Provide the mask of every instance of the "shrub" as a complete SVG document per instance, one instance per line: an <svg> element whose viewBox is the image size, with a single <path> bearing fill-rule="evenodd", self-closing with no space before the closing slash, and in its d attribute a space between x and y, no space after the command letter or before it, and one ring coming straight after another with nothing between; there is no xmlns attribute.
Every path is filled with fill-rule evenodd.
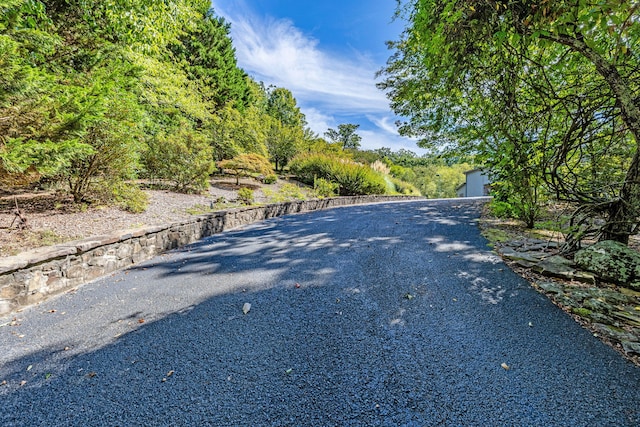
<svg viewBox="0 0 640 427"><path fill-rule="evenodd" d="M148 144L149 149L145 154L145 162L148 170L152 172L154 177L171 181L174 185L175 190L181 192L201 192L209 187L209 174L213 171L212 150L205 137L200 131L190 128L189 123L183 123L182 126L168 133L158 133Z"/></svg>
<svg viewBox="0 0 640 427"><path fill-rule="evenodd" d="M307 197L301 188L297 185L288 183L289 184L285 184L276 192L266 188L262 190L269 199L271 203L279 203L291 201L296 200L303 200L307 199Z"/></svg>
<svg viewBox="0 0 640 427"><path fill-rule="evenodd" d="M331 197L336 195L338 191L339 186L337 183L329 181L323 178L317 178L314 182L314 190L315 194L319 197Z"/></svg>
<svg viewBox="0 0 640 427"><path fill-rule="evenodd" d="M132 213L140 213L145 211L148 205L149 198L148 194L143 191L134 184L122 181L101 181L95 185L94 192L91 194L100 202L106 204L114 204L122 209Z"/></svg>
<svg viewBox="0 0 640 427"><path fill-rule="evenodd" d="M290 165L290 170L303 182L313 186L315 180L321 178L336 183L338 187L339 194L345 196L350 195L385 194L386 185L384 178L369 167L355 163L346 159L336 158L321 154L304 154L293 159Z"/></svg>
<svg viewBox="0 0 640 427"><path fill-rule="evenodd" d="M244 154L240 154L232 159L225 160L218 162L218 167L224 170L231 171L236 177L236 184L239 184L239 178L242 176L247 176L251 173L255 173L267 175L273 174L271 164L267 158L261 155L253 153L248 153Z"/></svg>
<svg viewBox="0 0 640 427"><path fill-rule="evenodd" d="M248 188L242 188L238 190L238 198L242 203L246 205L250 205L253 204L254 200L254 191Z"/></svg>
<svg viewBox="0 0 640 427"><path fill-rule="evenodd" d="M397 178L391 177L390 180L394 187L396 193L404 195L413 196L420 196L421 194L419 190L413 185L402 180Z"/></svg>
<svg viewBox="0 0 640 427"><path fill-rule="evenodd" d="M263 180L263 183L268 184L273 184L277 182L277 175L273 174L268 174L270 175L265 176Z"/></svg>
<svg viewBox="0 0 640 427"><path fill-rule="evenodd" d="M499 218L511 218L515 217L514 207L508 202L500 201L493 199L489 205L491 211L493 215Z"/></svg>

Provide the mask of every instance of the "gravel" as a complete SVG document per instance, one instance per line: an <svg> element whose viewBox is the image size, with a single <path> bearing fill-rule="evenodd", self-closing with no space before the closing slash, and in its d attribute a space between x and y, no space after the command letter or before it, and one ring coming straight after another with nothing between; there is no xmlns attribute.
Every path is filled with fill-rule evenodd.
<svg viewBox="0 0 640 427"><path fill-rule="evenodd" d="M410 202L351 207L279 218L218 235L91 284L0 321L0 384L0 423L4 426L126 425L299 426L423 426L449 425L562 426L639 426L640 369L599 341L510 270L490 251L475 224L481 206L477 201ZM247 315L241 310L246 302L252 305Z"/></svg>

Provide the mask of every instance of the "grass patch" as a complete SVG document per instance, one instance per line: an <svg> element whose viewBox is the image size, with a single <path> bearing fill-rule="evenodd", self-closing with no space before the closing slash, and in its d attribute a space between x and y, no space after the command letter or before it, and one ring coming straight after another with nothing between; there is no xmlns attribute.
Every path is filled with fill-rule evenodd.
<svg viewBox="0 0 640 427"><path fill-rule="evenodd" d="M268 199L270 203L280 203L293 201L300 200L305 200L309 197L305 193L302 188L295 184L287 183L282 186L277 192L267 188L263 188L263 193Z"/></svg>
<svg viewBox="0 0 640 427"><path fill-rule="evenodd" d="M511 240L511 235L505 231L497 228L486 228L482 230L482 235L493 244L498 243L505 243Z"/></svg>

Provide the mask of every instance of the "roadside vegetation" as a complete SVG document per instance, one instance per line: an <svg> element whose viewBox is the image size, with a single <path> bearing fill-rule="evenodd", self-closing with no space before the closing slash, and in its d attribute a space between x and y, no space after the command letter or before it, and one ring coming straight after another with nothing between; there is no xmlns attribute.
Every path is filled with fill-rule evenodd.
<svg viewBox="0 0 640 427"><path fill-rule="evenodd" d="M363 152L357 124L343 123L319 136L311 131L290 90L256 82L238 67L227 21L216 15L208 0L188 0L90 3L80 0L60 2L48 0L7 0L0 2L0 71L3 77L0 87L0 184L5 195L26 190L55 190L69 194L77 205L114 205L135 213L144 211L148 198L139 186L140 180L184 193L206 193L212 175L233 174L238 184L241 177L255 177L268 184L276 181L278 175L296 176L322 196L366 194L406 194L445 197L455 196L455 187L463 181L466 165L457 165L434 156L419 157L406 149L394 154L389 148ZM245 190L242 197L250 204L250 194Z"/></svg>
<svg viewBox="0 0 640 427"><path fill-rule="evenodd" d="M418 0L398 2L397 17L406 20L406 28L399 41L390 43L393 54L380 74L384 79L379 86L386 91L396 112L407 119L400 126L401 134L420 138L419 145L454 156L463 153L492 174L495 212L520 218L529 228L534 228L548 207L558 202L569 204L574 208L565 226L567 251L577 250L584 239L614 240L626 244L631 236L637 233L640 215L640 68L640 44L639 5L626 1L546 1L542 2L486 0L445 1Z"/></svg>

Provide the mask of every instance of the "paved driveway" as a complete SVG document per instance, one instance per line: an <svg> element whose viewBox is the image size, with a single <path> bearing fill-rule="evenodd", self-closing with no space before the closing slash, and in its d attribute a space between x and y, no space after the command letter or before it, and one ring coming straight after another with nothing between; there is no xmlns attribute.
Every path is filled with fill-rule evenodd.
<svg viewBox="0 0 640 427"><path fill-rule="evenodd" d="M19 326L6 325L11 319L0 319L0 370L0 425L5 426L136 426L499 426L640 426L640 371L590 334L511 271L492 254L475 223L479 213L479 202L454 200L396 203L351 207L280 218L218 235L96 282L17 314ZM244 303L252 304L249 312L243 315Z"/></svg>

